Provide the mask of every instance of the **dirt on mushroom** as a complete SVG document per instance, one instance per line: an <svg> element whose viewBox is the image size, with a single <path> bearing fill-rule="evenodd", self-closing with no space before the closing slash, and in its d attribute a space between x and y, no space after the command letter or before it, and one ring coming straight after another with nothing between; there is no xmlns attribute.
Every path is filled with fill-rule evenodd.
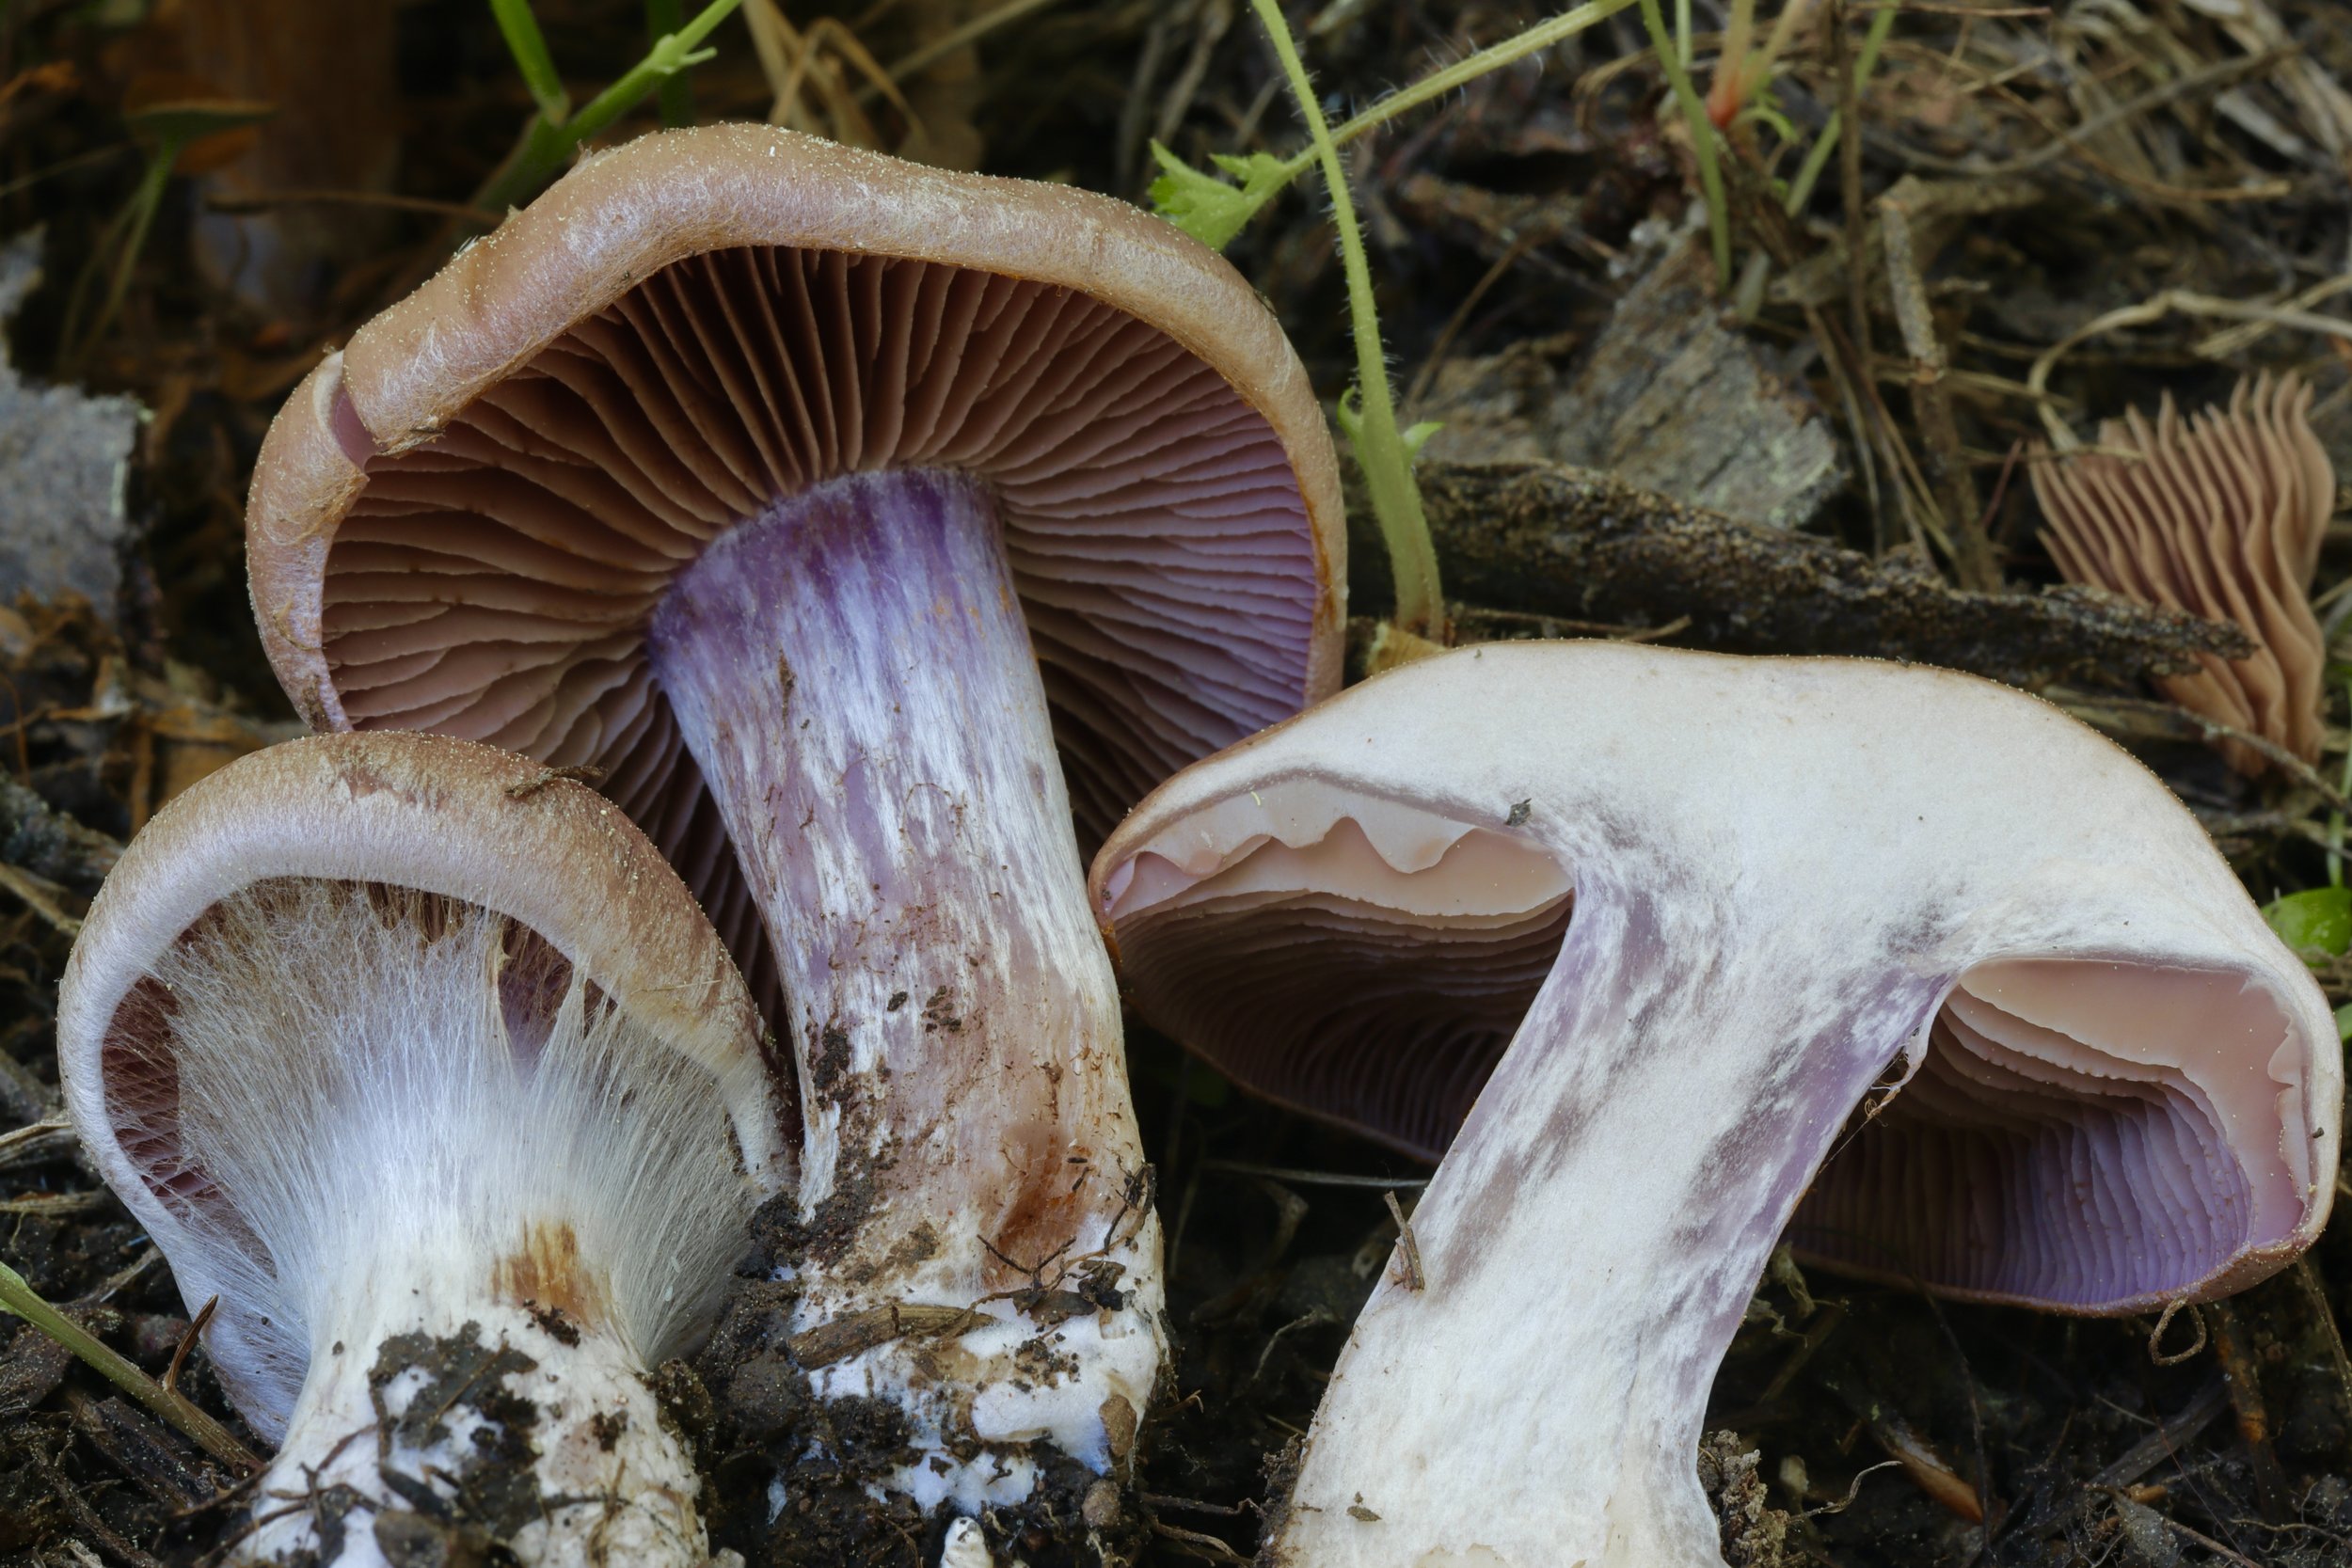
<svg viewBox="0 0 2352 1568"><path fill-rule="evenodd" d="M1842 549L1874 571L1868 594L1921 607L1949 651L1962 590L1916 567L1903 495L1926 438L1909 406L1915 369L1885 293L1881 197L1906 172L2002 200L1924 216L1914 248L1945 352L1963 457L2013 587L2051 584L2023 465L2045 407L2083 431L2169 387L2185 404L2216 401L2241 368L2299 368L2315 376L2322 437L2351 473L2342 365L2292 314L2337 319L2346 223L2333 92L2352 77L2352 48L2328 0L2183 6L1844 8L1845 31L1801 33L1772 80L1772 106L1809 142L1833 112L1863 127L1847 206L1845 142L1831 150L1786 236L1802 259L1759 279L1722 334L1836 445L1850 475L1807 533L1760 544L1756 577L1667 511L1695 505L1572 469L1531 482L1437 469L1430 504L1475 523L1498 492L1551 498L1569 551L1654 529L1550 599L1525 561L1477 584L1484 546L1445 562L1476 621L1583 636L1650 636L1714 604L1729 626L1796 627L1783 652L1850 634ZM319 269L301 297L258 309L227 299L195 264L211 196L178 179L128 273L119 331L69 359L60 326L78 281L106 281L141 167L123 139L120 44L170 25L171 7L11 7L0 21L7 76L8 230L45 224L43 283L15 324L12 359L28 377L136 396L150 410L128 469L125 593L101 612L59 603L0 613L0 860L21 874L0 896L0 1136L37 1127L54 1106L48 1024L67 935L112 851L233 726L282 736L294 723L262 658L239 567L238 514L262 428L319 353L440 263L532 103L486 9L472 0L399 6L399 166L396 208L367 191L257 190L262 207L326 220L361 210L389 230L378 250ZM2177 1366L2151 1358L2153 1321L2074 1325L1999 1308L1929 1306L1900 1288L1767 1279L1719 1378L1707 1429L1735 1431L1772 1507L1791 1518L1785 1560L1849 1568L2251 1560L2275 1568L2352 1563L2352 1383L2337 1325L2352 1314L2352 1243L2339 1221L2307 1263L2233 1300L2247 1354L2226 1364L2215 1335ZM1247 1559L1286 1485L1277 1462L1305 1427L1392 1229L1375 1188L1323 1185L1331 1177L1410 1183L1420 1166L1241 1098L1164 1038L1130 1033L1138 1110L1169 1230L1173 1377L1162 1418L1141 1439L1145 1564ZM1348 149L1401 381L1537 343L1588 344L1701 204L1688 147L1629 9L1565 47L1465 87ZM1007 17L956 50L958 103L930 127L977 150L981 166L1140 198L1154 137L1189 161L1298 146L1247 6L1063 0ZM239 1500L216 1476L191 1496L97 1414L116 1394L21 1325L0 1320L0 1557L25 1563L203 1562L233 1527ZM168 1270L56 1138L0 1146L0 1202L79 1205L0 1210L0 1258L157 1376L187 1327ZM868 93L846 37L886 70L994 7L905 0L807 41L791 104L774 103L801 53L761 55L780 32L722 30L688 87L697 119L787 119L897 150L910 131L889 93ZM2338 756L2272 790L2242 786L2174 713L2101 709L2194 806L2260 896L2328 886L2324 846ZM2084 597L2017 594L1976 650L2065 702L2145 693L2139 673L2226 634ZM1329 101L1358 106L1525 25L1526 8L1406 0L1286 7ZM1293 333L1327 399L1354 366L1322 201L1292 193L1268 205L1229 251ZM536 0L565 80L601 86L644 54L639 0ZM1963 1519L1889 1458L1855 1404L1893 1408L1938 1463L1986 1497L1990 1529ZM760 1465L713 1470L710 1495L751 1520L771 1479ZM2172 293L2229 302L2244 318L2144 313ZM199 1348L180 1386L234 1425ZM675 1362L656 1372L681 1421L694 1418L698 1386ZM1355 608L1383 604L1376 547L1361 540ZM1695 6L1700 90L1725 8ZM1795 194L1792 154L1732 198ZM2340 527L2315 583L2324 599L2347 575ZM2352 1001L2352 959L2325 954L2330 1000ZM930 118L945 91L924 70L909 101ZM2199 1340L2185 1311L2167 1328L2167 1357ZM177 1435L159 1430L152 1453L201 1465ZM803 26L830 8L745 7ZM2116 310L2140 319L2073 339ZM1883 19L1868 76L1850 82Z"/></svg>

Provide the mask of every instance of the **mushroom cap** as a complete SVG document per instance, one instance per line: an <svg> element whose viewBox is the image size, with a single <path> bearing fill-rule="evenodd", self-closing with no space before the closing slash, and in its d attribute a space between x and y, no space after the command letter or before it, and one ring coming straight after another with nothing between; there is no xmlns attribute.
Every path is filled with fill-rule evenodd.
<svg viewBox="0 0 2352 1568"><path fill-rule="evenodd" d="M2336 492L2331 466L2308 420L2312 389L2298 377L2262 375L2240 380L2226 409L2208 408L2184 420L2167 393L2153 424L2137 411L2100 429L2099 449L2028 467L2048 527L2041 537L2065 578L2137 599L2238 625L2254 641L2255 652L2238 660L2200 654L2201 672L2161 678L2158 685L2182 705L2313 761L2321 752L2325 640L2308 597ZM2269 762L2248 747L2231 742L2223 751L2237 769L2259 774Z"/></svg>
<svg viewBox="0 0 2352 1568"><path fill-rule="evenodd" d="M768 127L731 125L655 135L594 157L359 332L295 391L266 438L248 505L248 566L257 623L283 686L315 729L421 728L483 739L555 763L604 767L604 786L677 863L732 943L756 941L716 813L645 664L644 625L671 578L730 525L829 477L894 466L967 468L992 488L1088 842L1159 777L1333 690L1339 675L1343 521L1330 437L1307 377L1268 309L1229 264L1176 230L1129 205L1075 189L930 169Z"/></svg>
<svg viewBox="0 0 2352 1568"><path fill-rule="evenodd" d="M2316 1236L2331 1199L2344 1069L2331 1017L2309 972L2279 942L2195 820L2136 759L2037 699L1967 675L1853 659L1747 659L1591 642L1466 649L1387 674L1175 777L1141 803L1097 856L1089 886L1136 1008L1249 1088L1425 1156L1438 1155L1462 1123L1502 1115L1477 1096L1505 1049L1577 1052L1577 1037L1513 1038L1541 993L1556 1010L1596 951L1710 1017L1725 1037L1659 1039L1657 1051L1742 1054L1759 1096L1785 1091L1805 1054L1868 1056L1853 1090L1814 1071L1823 1103L1779 1100L1771 1115L1833 1130L1890 1060L1909 1081L1883 1114L1859 1116L1796 1215L1794 1233L1814 1257L1967 1296L2106 1312L2235 1289L2278 1268ZM1613 1104L1555 1111L1565 1117L1623 1114Z"/></svg>
<svg viewBox="0 0 2352 1568"><path fill-rule="evenodd" d="M392 733L306 737L239 758L174 799L126 848L92 905L61 981L56 1050L69 1109L103 1177L149 1232L164 1242L189 1232L187 1203L209 1180L155 1125L177 1120L177 1066L154 1069L178 1045L139 1037L141 985L215 908L259 884L286 880L412 891L500 915L550 948L614 1010L698 1070L725 1110L739 1164L761 1192L788 1180L794 1161L769 1083L761 1022L744 984L685 886L643 833L606 800L520 757L460 738ZM211 1339L242 1407L281 1418L292 1390L260 1347L270 1340L250 1302L223 1298ZM208 1269L175 1251L183 1285L198 1303ZM213 1245L244 1233L233 1224L206 1226ZM342 984L323 974L318 987L334 1005Z"/></svg>

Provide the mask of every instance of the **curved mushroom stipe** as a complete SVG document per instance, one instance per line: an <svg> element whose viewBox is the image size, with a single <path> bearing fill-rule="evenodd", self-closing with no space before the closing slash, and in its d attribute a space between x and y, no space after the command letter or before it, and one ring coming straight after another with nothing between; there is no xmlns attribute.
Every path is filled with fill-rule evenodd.
<svg viewBox="0 0 2352 1568"><path fill-rule="evenodd" d="M1963 1295L2087 1312L2125 1312L2232 1291L2282 1266L2319 1233L2332 1198L2344 1070L2332 1018L2307 970L2279 943L2192 817L2135 759L2032 697L1950 672L1828 659L1751 659L1584 642L1466 649L1384 675L1168 781L1111 837L1090 881L1135 1005L1243 1083L1431 1152L1475 1097L1413 1222L1426 1288L1383 1279L1343 1354L1269 1560L1322 1568L1656 1568L1720 1560L1693 1463L1708 1386L1771 1248L1785 1230L1821 1259Z"/></svg>
<svg viewBox="0 0 2352 1568"><path fill-rule="evenodd" d="M355 1568L392 1560L425 1490L482 1528L528 1564L705 1562L694 1465L650 1395L649 1370L691 1346L741 1255L749 1212L793 1173L750 995L682 883L615 807L523 759L459 739L390 734L303 739L238 760L180 796L132 843L95 900L61 985L57 1053L72 1116L101 1173L169 1259L190 1309L218 1297L205 1341L231 1399L260 1432L280 1441L238 1560L307 1553Z"/></svg>
<svg viewBox="0 0 2352 1568"><path fill-rule="evenodd" d="M818 1372L819 1390L893 1398L914 1417L917 1455L899 1479L923 1504L1008 1502L1032 1472L999 1450L1043 1440L1099 1471L1113 1466L1160 1362L1158 1235L1125 1083L1114 979L1082 895L1084 851L1158 778L1327 694L1339 680L1343 521L1326 418L1271 312L1228 263L1131 205L1070 189L931 170L762 126L658 135L592 158L322 364L272 426L247 509L256 619L282 684L314 727L451 732L604 772L600 787L643 825L697 893L795 1063L804 1180L783 1268L800 1287L793 1334L825 1334L905 1307L975 1308L992 1324L936 1343L893 1340ZM1080 1368L1041 1379L1015 1353Z"/></svg>
<svg viewBox="0 0 2352 1568"><path fill-rule="evenodd" d="M2265 372L2239 382L2228 405L2182 417L2167 393L2153 423L2137 412L2101 426L2098 449L2028 466L2048 526L2041 538L2067 579L2237 625L2255 641L2255 653L2235 661L2201 654L2201 671L2159 679L2159 688L2180 705L2314 761L2320 755L2327 642L2310 603L2310 589L2336 495L2333 468L2309 421L2312 389L2298 377ZM2256 775L2272 765L2249 747L2230 741L2221 748L2233 768Z"/></svg>

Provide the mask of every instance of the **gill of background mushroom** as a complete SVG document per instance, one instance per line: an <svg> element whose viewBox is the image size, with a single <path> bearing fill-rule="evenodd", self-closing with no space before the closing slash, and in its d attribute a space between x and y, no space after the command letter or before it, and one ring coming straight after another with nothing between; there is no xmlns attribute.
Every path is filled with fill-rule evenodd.
<svg viewBox="0 0 2352 1568"><path fill-rule="evenodd" d="M749 994L689 893L639 831L596 794L494 749L436 736L375 735L301 739L231 762L176 799L127 848L94 902L61 984L57 1054L72 1119L105 1180L167 1256L191 1310L218 1298L204 1339L233 1402L279 1449L259 1484L239 1560L358 1563L455 1560L497 1544L524 1563L695 1565L707 1560L693 1465L647 1386L650 1370L692 1344L742 1251L747 1215L792 1169Z"/></svg>
<svg viewBox="0 0 2352 1568"><path fill-rule="evenodd" d="M2296 376L2264 374L2239 382L2228 405L2182 418L2168 392L2153 423L2135 410L2100 427L2097 448L2051 459L2042 451L2028 468L2048 527L2041 538L2067 579L2239 626L2254 641L2255 652L2238 660L2200 654L2200 672L2158 678L2159 689L2179 705L2312 762L2321 752L2325 640L2308 596L2336 495L2332 467L2308 420L2312 390ZM2219 747L2233 768L2254 775L2271 765L2259 752L2237 741Z"/></svg>
<svg viewBox="0 0 2352 1568"><path fill-rule="evenodd" d="M1389 1274L1342 1354L1267 1561L1324 1568L1702 1565L1719 1559L1692 1461L1712 1374L1783 1229L1816 1259L1972 1298L2105 1314L2225 1293L2281 1266L2319 1232L2331 1198L2343 1069L2331 1017L2307 971L2278 942L2194 820L2136 760L2036 699L1965 675L1862 661L1750 659L1585 642L1461 650L1381 677L1175 777L1139 806L1096 859L1091 886L1138 1009L1260 1092L1430 1153L1462 1122L1413 1221L1422 1289ZM1901 1093L1854 1115L1892 1068Z"/></svg>
<svg viewBox="0 0 2352 1568"><path fill-rule="evenodd" d="M1038 1439L1102 1472L1120 1458L1160 1365L1158 1235L1125 1084L1116 986L1084 897L1082 851L1157 779L1329 691L1338 678L1341 514L1324 418L1278 325L1237 273L1163 222L1084 191L933 171L764 127L727 126L653 136L595 158L355 338L294 396L266 443L247 515L254 609L280 680L315 727L436 729L494 741L558 765L593 765L701 895L796 1064L804 1148L794 1254L797 1343L825 1345L818 1395L887 1394L914 1414L916 1457L897 1482L929 1507L950 1496L965 1510L1026 1495ZM976 1309L949 1344L903 1338L905 1305Z"/></svg>

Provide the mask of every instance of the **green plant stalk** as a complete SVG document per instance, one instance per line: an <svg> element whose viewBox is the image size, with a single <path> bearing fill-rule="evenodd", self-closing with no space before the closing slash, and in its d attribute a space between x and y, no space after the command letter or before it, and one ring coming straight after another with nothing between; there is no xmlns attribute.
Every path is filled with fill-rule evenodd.
<svg viewBox="0 0 2352 1568"><path fill-rule="evenodd" d="M1676 56L1673 41L1667 32L1657 0L1639 0L1643 21L1690 130L1707 209L1719 289L1728 289L1733 281L1727 204L1716 154L1714 126L1703 103Z"/></svg>
<svg viewBox="0 0 2352 1568"><path fill-rule="evenodd" d="M151 154L126 212L127 229L108 280L107 290L98 312L77 339L67 343L66 362L77 365L104 339L119 310L155 214L159 209L186 136L163 136ZM69 310L69 317L78 315L78 310Z"/></svg>
<svg viewBox="0 0 2352 1568"><path fill-rule="evenodd" d="M1357 350L1359 411L1348 431L1390 557L1395 593L1394 623L1403 629L1439 641L1445 638L1445 610L1437 560L1405 441L1397 424L1381 343L1370 271L1347 182L1329 129L1277 0L1251 0L1276 51L1308 129L1329 193L1349 296L1352 333Z"/></svg>
<svg viewBox="0 0 2352 1568"><path fill-rule="evenodd" d="M62 1346L215 1458L248 1471L261 1469L262 1462L214 1418L175 1391L167 1388L43 1300L15 1270L0 1263L0 1309L16 1315Z"/></svg>
<svg viewBox="0 0 2352 1568"><path fill-rule="evenodd" d="M714 52L698 52L706 38L740 7L741 0L713 0L685 27L658 39L636 67L560 122L550 122L542 112L526 131L522 143L475 198L472 205L498 212L521 203L548 183L581 143L599 134L676 74L713 56Z"/></svg>
<svg viewBox="0 0 2352 1568"><path fill-rule="evenodd" d="M1346 144L1409 109L1443 96L1489 72L1559 42L1634 5L1637 0L1589 0L1581 5L1442 69L1391 94L1329 131L1328 139L1335 147ZM1320 148L1311 145L1283 164L1284 179L1294 179L1318 160Z"/></svg>
<svg viewBox="0 0 2352 1568"><path fill-rule="evenodd" d="M680 72L662 80L657 95L661 121L665 128L683 128L695 122L691 81ZM648 40L659 41L660 38L679 32L685 24L683 0L644 0Z"/></svg>
<svg viewBox="0 0 2352 1568"><path fill-rule="evenodd" d="M2343 886L2344 845L2346 829L2346 819L2343 812L2330 812L2328 822L2326 863L2330 886ZM2341 791L2352 795L2352 748L2348 748L2342 774ZM2352 701L2352 678L2346 681L2347 699Z"/></svg>
<svg viewBox="0 0 2352 1568"><path fill-rule="evenodd" d="M569 99L529 0L490 0L490 7L501 33L543 119L560 125L569 115Z"/></svg>
<svg viewBox="0 0 2352 1568"><path fill-rule="evenodd" d="M1842 130L1842 111L1833 110L1791 184L1784 207L1791 216L1804 210L1828 161L1837 148ZM1899 11L1891 6L1873 14L1854 67L1857 101L1873 72L1876 62Z"/></svg>

